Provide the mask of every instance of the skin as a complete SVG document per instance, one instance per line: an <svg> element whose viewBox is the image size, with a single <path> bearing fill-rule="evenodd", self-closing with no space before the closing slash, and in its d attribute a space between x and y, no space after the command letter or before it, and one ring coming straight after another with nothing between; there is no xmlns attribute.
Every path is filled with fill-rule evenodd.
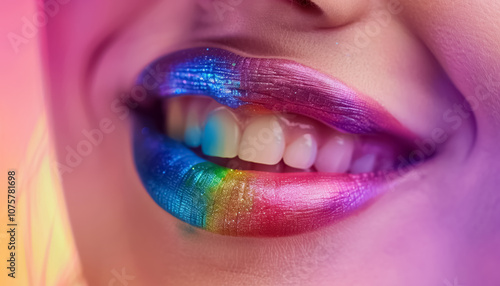
<svg viewBox="0 0 500 286"><path fill-rule="evenodd" d="M315 1L317 8L303 7L279 0L234 1L231 11L216 11L213 0L166 1L104 1L74 1L64 5L46 27L45 63L48 86L48 98L59 163L66 165L67 147L75 148L85 138L81 131L98 128L104 118L112 123L102 141L74 168L61 170L68 212L88 285L113 285L113 269L125 269L130 285L291 285L449 285L489 285L498 285L500 274L495 268L500 263L499 152L497 146L500 139L500 1L402 0L396 10L388 1ZM141 68L157 57L177 49L201 45L220 46L244 55L293 59L337 78L380 102L399 120L424 140L433 140L439 155L415 170L409 178L404 178L388 193L355 215L319 231L291 237L262 239L224 237L195 229L177 220L158 207L144 190L133 166L130 142L131 116L120 117L110 109L113 99L130 90ZM360 30L371 34L364 43L358 35ZM437 127L446 140L434 140ZM387 22L382 22L375 11L384 11ZM464 106L468 101L474 107L470 113ZM453 120L443 120L444 115L455 116Z"/></svg>

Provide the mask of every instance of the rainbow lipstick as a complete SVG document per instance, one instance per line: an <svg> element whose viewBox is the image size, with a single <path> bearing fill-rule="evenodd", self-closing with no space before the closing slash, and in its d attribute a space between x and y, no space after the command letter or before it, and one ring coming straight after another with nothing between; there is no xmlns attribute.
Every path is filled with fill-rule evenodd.
<svg viewBox="0 0 500 286"><path fill-rule="evenodd" d="M135 131L135 159L138 171L146 189L156 203L174 216L194 226L219 234L237 236L285 236L313 230L337 220L365 203L377 194L379 184L383 182L383 177L372 175L350 175L311 173L282 174L253 171L242 171L225 168L204 160L180 143L148 128Z"/></svg>
<svg viewBox="0 0 500 286"><path fill-rule="evenodd" d="M218 234L236 236L285 236L311 231L332 223L363 206L386 189L387 174L364 174L360 175L320 173L272 173L229 169L207 161L182 144L169 138L146 120L138 120L134 132L134 155L136 168L146 190L158 205L177 218L192 225ZM249 58L242 57L225 50L213 48L196 48L171 54L151 64L141 75L138 81L150 90L152 96L165 98L182 95L206 95L231 108L264 108L285 112L293 112L314 118L342 131L358 134L379 133L388 133L406 136L412 135L376 103L350 89L343 84L312 69L288 60ZM151 83L153 78L160 82L156 86Z"/></svg>

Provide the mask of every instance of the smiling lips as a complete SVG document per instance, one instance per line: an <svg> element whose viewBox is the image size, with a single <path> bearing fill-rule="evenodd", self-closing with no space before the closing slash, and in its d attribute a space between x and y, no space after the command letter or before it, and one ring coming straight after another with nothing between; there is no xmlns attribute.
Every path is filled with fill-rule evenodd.
<svg viewBox="0 0 500 286"><path fill-rule="evenodd" d="M175 217L192 225L218 234L238 236L278 236L291 235L314 230L336 221L366 204L386 189L394 171L372 172L362 174L309 172L275 173L252 170L230 169L205 160L188 146L215 150L211 155L229 158L238 156L238 147L231 150L216 146L217 136L212 135L221 133L216 126L210 136L185 133L187 139L182 143L166 135L147 119L143 118L137 121L134 133L134 156L137 170L146 189L157 204ZM413 139L413 135L373 100L354 91L340 82L314 70L289 60L248 58L218 48L195 48L170 54L152 63L139 77L139 84L147 85L152 78L151 69L161 84L151 92L153 96L165 99L183 95L201 95L210 97L231 110L249 112L269 110L312 118L338 131L363 136L370 134L387 134L404 139ZM265 164L276 164L273 151L262 157Z"/></svg>

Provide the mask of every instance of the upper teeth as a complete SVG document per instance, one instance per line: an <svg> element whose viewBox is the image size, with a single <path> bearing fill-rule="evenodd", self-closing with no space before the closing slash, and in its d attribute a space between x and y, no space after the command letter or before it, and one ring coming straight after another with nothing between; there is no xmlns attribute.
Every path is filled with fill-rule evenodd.
<svg viewBox="0 0 500 286"><path fill-rule="evenodd" d="M281 127L276 116L272 115L267 115L265 116L258 116L252 119L248 125L246 125L241 142L239 142L238 157L243 160L269 165L273 165L279 163L282 159L285 148L285 141L283 129ZM238 144L238 142L234 142L234 144Z"/></svg>
<svg viewBox="0 0 500 286"><path fill-rule="evenodd" d="M201 125L201 112L207 107L203 103L205 101L193 100L190 106L187 110L187 114L185 118L185 126L184 130L182 137L184 140L185 144L191 147L195 148L201 145L202 132Z"/></svg>
<svg viewBox="0 0 500 286"><path fill-rule="evenodd" d="M340 173L349 171L356 172L371 172L375 167L375 154L370 157L362 156L353 160L355 141L353 136L336 132L332 130L325 132L325 127L314 126L312 122L303 118L287 118L283 116L270 114L258 115L246 118L236 116L229 108L221 106L206 98L179 97L168 100L166 106L166 124L167 134L173 139L184 142L187 146L195 148L199 146L205 155L226 158L238 158L245 161L268 165L275 165L282 160L288 166L299 169L308 169L314 166L318 172L329 172Z"/></svg>
<svg viewBox="0 0 500 286"><path fill-rule="evenodd" d="M287 147L283 156L283 159L286 164L292 167L300 169L309 169L314 163L316 159L318 146L317 145L317 141L313 135L309 133L304 133L290 143Z"/></svg>
<svg viewBox="0 0 500 286"><path fill-rule="evenodd" d="M232 158L238 156L238 142L240 142L241 135L241 131L235 116L226 107L221 107L212 111L207 117L202 135L201 144L203 153L207 155L226 158Z"/></svg>
<svg viewBox="0 0 500 286"><path fill-rule="evenodd" d="M321 170L324 172L345 172L349 169L354 147L353 139L347 136L339 135L334 135L330 136L319 150L318 158L315 163L315 167L319 170Z"/></svg>

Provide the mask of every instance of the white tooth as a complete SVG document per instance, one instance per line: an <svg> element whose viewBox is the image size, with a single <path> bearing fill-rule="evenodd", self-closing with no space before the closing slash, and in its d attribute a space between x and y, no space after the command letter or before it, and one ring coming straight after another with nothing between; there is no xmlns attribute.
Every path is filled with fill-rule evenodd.
<svg viewBox="0 0 500 286"><path fill-rule="evenodd" d="M368 173L373 172L375 165L376 159L376 155L374 154L367 154L355 160L352 164L351 168L351 172L355 174L364 173Z"/></svg>
<svg viewBox="0 0 500 286"><path fill-rule="evenodd" d="M316 158L317 152L317 142L314 137L310 134L303 134L286 147L285 152L283 156L284 163L289 166L300 169L307 169L311 167L314 163Z"/></svg>
<svg viewBox="0 0 500 286"><path fill-rule="evenodd" d="M340 135L331 136L319 150L317 156L316 162L314 164L315 168L320 172L343 173L347 171L350 165L351 160L354 148L354 143L353 139L349 136L338 134Z"/></svg>
<svg viewBox="0 0 500 286"><path fill-rule="evenodd" d="M200 117L203 110L209 102L202 99L194 98L188 105L186 118L186 122L184 136L184 141L187 146L195 148L201 146L201 137L202 133L201 126L201 119Z"/></svg>
<svg viewBox="0 0 500 286"><path fill-rule="evenodd" d="M166 101L166 127L167 135L171 138L178 141L183 141L184 135L184 129L185 119L184 121L185 114L183 114L184 109L183 105L183 101L181 97L176 97L178 98L173 98Z"/></svg>
<svg viewBox="0 0 500 286"><path fill-rule="evenodd" d="M284 132L278 121L277 117L272 115L265 115L253 119L243 132L242 140L239 148L238 155L240 159L257 163L269 165L274 165L281 161L284 152L285 146Z"/></svg>
<svg viewBox="0 0 500 286"><path fill-rule="evenodd" d="M207 117L201 140L202 152L207 155L225 158L232 158L237 156L239 143L240 142L241 132L235 117L227 108L223 107L212 111Z"/></svg>

